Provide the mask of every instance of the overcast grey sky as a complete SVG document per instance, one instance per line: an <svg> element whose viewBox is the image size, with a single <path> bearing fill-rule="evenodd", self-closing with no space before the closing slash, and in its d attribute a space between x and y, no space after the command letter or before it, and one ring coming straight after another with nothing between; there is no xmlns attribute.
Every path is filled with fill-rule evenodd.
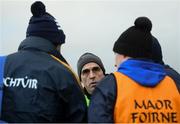
<svg viewBox="0 0 180 124"><path fill-rule="evenodd" d="M46 6L47 11L56 18L59 23L64 31L66 35L66 43L62 47L62 53L73 68L76 72L76 64L79 57L85 52L91 52L99 56L102 60L108 73L115 71L114 64L114 54L112 50L114 42L115 42L122 32L134 24L135 19L140 16L146 16L150 18L153 24L152 33L155 37L157 37L162 47L164 57L164 61L180 72L180 4L180 0L51 0L47 1L43 0L43 1ZM18 46L25 37L26 31L30 17L32 16L30 10L30 6L35 1L25 0L0 0L0 55L5 55L17 51Z"/></svg>

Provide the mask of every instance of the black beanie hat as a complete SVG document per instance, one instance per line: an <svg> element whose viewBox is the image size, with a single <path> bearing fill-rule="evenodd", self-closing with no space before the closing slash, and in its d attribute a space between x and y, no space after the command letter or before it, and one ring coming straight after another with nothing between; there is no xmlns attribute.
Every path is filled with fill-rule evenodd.
<svg viewBox="0 0 180 124"><path fill-rule="evenodd" d="M33 36L38 36L46 39L52 42L53 44L57 46L57 45L65 43L65 35L63 31L57 23L55 18L53 16L46 12L45 5L40 1L35 1L31 6L31 11L33 15L30 19L28 29L27 27L26 37Z"/></svg>
<svg viewBox="0 0 180 124"><path fill-rule="evenodd" d="M153 39L152 42L153 40L152 45L152 55L151 59L155 62L160 64L164 64L163 59L162 50L160 45L157 39L153 36L152 39Z"/></svg>
<svg viewBox="0 0 180 124"><path fill-rule="evenodd" d="M150 32L152 27L152 24L150 20L146 17L140 17L136 19L134 23L135 25L129 28L124 32L123 32L115 43L113 49L114 52L125 55L130 57L137 58L149 58L151 56L152 44L152 36Z"/></svg>
<svg viewBox="0 0 180 124"><path fill-rule="evenodd" d="M81 81L81 72L84 65L88 63L93 62L99 65L105 75L105 69L103 64L100 58L97 56L91 53L86 53L82 55L79 59L77 63L77 67L78 75Z"/></svg>

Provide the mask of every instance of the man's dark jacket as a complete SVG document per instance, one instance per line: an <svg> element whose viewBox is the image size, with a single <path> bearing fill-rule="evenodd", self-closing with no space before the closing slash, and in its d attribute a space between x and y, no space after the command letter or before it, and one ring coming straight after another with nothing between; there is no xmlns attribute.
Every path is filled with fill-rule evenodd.
<svg viewBox="0 0 180 124"><path fill-rule="evenodd" d="M84 122L86 119L86 105L84 96L76 79L69 69L62 64L56 60L50 55L52 55L67 64L66 60L63 57L56 49L56 47L49 41L45 39L38 37L28 37L21 43L17 52L13 54L7 56L4 73L4 92L2 108L2 120L9 122Z"/></svg>

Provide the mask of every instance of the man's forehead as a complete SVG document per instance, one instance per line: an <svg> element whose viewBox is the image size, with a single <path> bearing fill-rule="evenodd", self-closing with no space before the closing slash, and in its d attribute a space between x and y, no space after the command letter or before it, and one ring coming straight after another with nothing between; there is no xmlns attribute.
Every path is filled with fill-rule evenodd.
<svg viewBox="0 0 180 124"><path fill-rule="evenodd" d="M89 62L91 63L88 63L83 66L82 71L86 69L90 69L96 67L100 67L97 63L93 62Z"/></svg>

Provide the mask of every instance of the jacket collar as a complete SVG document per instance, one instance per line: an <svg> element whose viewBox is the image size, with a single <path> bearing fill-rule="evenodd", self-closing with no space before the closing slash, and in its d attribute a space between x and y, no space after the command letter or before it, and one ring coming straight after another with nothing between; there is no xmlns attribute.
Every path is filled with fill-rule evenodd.
<svg viewBox="0 0 180 124"><path fill-rule="evenodd" d="M23 40L19 46L18 51L24 50L28 50L41 51L46 53L51 54L55 56L67 64L68 64L67 62L61 54L61 53L56 50L56 46L51 43L50 41L43 38L34 36L29 36L31 37L28 37L24 40Z"/></svg>
<svg viewBox="0 0 180 124"><path fill-rule="evenodd" d="M92 98L91 97L91 93L90 95L84 86L84 92L88 99Z"/></svg>

